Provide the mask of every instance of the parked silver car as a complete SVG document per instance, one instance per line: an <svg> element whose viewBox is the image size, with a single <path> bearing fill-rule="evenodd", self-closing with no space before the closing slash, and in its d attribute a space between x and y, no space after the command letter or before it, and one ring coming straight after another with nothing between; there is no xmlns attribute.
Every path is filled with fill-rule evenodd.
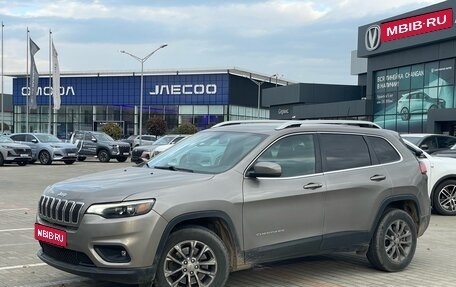
<svg viewBox="0 0 456 287"><path fill-rule="evenodd" d="M54 161L62 161L66 164L72 164L76 161L77 157L77 148L75 144L67 143L63 142L52 134L42 133L17 133L10 135L10 138L16 142L27 145L31 148L32 152L32 163L38 160L41 164L45 165L49 165Z"/></svg>
<svg viewBox="0 0 456 287"><path fill-rule="evenodd" d="M428 227L430 216L430 201L427 191L426 168L404 144L397 133L383 129L324 124L293 123L234 124L204 130L178 143L166 152L153 158L141 167L132 167L79 177L56 183L46 188L39 201L35 227L35 237L40 243L39 258L50 265L68 272L100 279L131 284L138 283L163 287L176 286L224 286L230 272L244 269L260 263L337 251L355 251L366 254L369 261L375 268L386 271L399 271L407 267L414 256L418 238Z"/></svg>
<svg viewBox="0 0 456 287"><path fill-rule="evenodd" d="M21 166L23 166L30 162L32 158L32 153L30 147L26 145L15 143L12 139L5 135L0 135L0 167L5 163L16 163Z"/></svg>
<svg viewBox="0 0 456 287"><path fill-rule="evenodd" d="M432 109L445 108L445 100L441 99L433 98L428 95L422 91L414 91L412 92L403 94L398 101L397 107L397 111L401 116L401 120L410 120L410 113L425 113Z"/></svg>

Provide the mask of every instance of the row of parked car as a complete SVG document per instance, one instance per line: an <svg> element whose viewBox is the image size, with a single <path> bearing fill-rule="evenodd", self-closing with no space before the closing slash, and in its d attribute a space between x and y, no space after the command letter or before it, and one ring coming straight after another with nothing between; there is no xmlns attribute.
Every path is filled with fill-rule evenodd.
<svg viewBox="0 0 456 287"><path fill-rule="evenodd" d="M173 134L160 137L157 141L155 136L143 135L140 141L138 136L134 136L133 141L117 141L113 139L105 133L92 131L74 131L65 143L53 135L45 133L18 133L10 135L0 135L0 166L6 163L16 163L21 166L39 161L42 165L48 165L55 161L61 161L67 164L72 164L77 161L83 161L89 156L96 156L100 162L109 162L112 158L120 162L125 162L132 153L131 162L140 163L153 157L169 148L176 143L188 136Z"/></svg>

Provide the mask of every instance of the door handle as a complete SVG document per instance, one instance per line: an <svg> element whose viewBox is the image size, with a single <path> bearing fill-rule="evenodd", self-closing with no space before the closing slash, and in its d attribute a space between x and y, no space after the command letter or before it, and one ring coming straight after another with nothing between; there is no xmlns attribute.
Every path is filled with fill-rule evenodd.
<svg viewBox="0 0 456 287"><path fill-rule="evenodd" d="M375 175L371 177L370 176L370 180L375 181L381 181L386 179L386 176L384 175Z"/></svg>
<svg viewBox="0 0 456 287"><path fill-rule="evenodd" d="M308 183L310 184L306 184L306 185L302 187L305 189L312 189L312 190L314 189L321 188L323 185L319 183Z"/></svg>

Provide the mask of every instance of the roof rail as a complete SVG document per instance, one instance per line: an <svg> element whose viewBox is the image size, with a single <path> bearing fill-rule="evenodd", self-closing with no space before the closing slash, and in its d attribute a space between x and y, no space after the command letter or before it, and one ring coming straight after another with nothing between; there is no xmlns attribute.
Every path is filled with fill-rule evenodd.
<svg viewBox="0 0 456 287"><path fill-rule="evenodd" d="M382 129L382 127L375 123L374 122L358 120L297 120L293 121L287 121L275 129L278 130L295 127L299 127L304 124L331 124L348 125L361 127L368 128Z"/></svg>
<svg viewBox="0 0 456 287"><path fill-rule="evenodd" d="M211 128L215 128L220 127L233 125L250 124L283 124L289 122L286 120L270 120L267 119L263 120L240 120L226 121L218 123L211 127Z"/></svg>
<svg viewBox="0 0 456 287"><path fill-rule="evenodd" d="M299 127L305 124L331 124L348 125L361 127L368 128L372 128L381 129L381 126L375 123L369 121L355 120L270 120L264 119L266 120L239 120L227 121L215 124L212 128L235 125L250 124L277 124L276 130L279 130L288 128Z"/></svg>

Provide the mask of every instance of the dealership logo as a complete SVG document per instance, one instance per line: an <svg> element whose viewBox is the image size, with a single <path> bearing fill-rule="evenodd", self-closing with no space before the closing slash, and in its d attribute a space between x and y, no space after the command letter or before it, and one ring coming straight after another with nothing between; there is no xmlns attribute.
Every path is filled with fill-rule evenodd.
<svg viewBox="0 0 456 287"><path fill-rule="evenodd" d="M75 94L73 86L68 86L66 87L60 87L60 95L63 96L67 96L69 95L74 96ZM48 96L52 95L52 88L50 87L38 87L37 94L37 96ZM22 87L21 92L23 97L24 96L28 96L30 92L29 93L30 89L29 87Z"/></svg>
<svg viewBox="0 0 456 287"><path fill-rule="evenodd" d="M211 95L217 93L217 84L206 84L208 85L200 84L194 84L196 85L188 84L184 85L155 85L155 89L149 92L150 95L205 95L203 94Z"/></svg>
<svg viewBox="0 0 456 287"><path fill-rule="evenodd" d="M373 25L368 28L365 35L365 46L368 51L372 51L377 49L380 45L381 41L380 40L381 33L380 26L376 25Z"/></svg>
<svg viewBox="0 0 456 287"><path fill-rule="evenodd" d="M289 109L280 109L279 107L278 112L279 115L289 114Z"/></svg>

